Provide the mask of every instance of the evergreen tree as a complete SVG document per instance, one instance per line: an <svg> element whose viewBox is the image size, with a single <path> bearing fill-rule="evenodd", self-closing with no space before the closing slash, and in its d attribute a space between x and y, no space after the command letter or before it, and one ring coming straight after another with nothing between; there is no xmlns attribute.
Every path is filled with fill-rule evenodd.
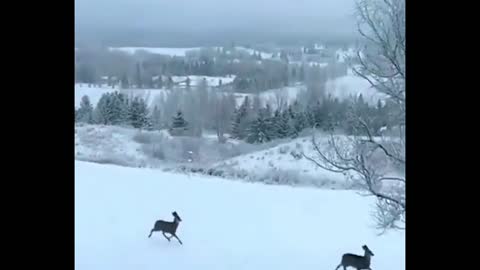
<svg viewBox="0 0 480 270"><path fill-rule="evenodd" d="M123 94L118 92L114 92L112 96L113 98L113 107L112 105L114 116L115 114L114 120L112 124L115 125L121 125L126 123L128 119L128 100L127 96Z"/></svg>
<svg viewBox="0 0 480 270"><path fill-rule="evenodd" d="M317 101L313 108L314 126L317 128L322 128L325 123L327 118L327 114L324 109L325 107L319 102L321 101Z"/></svg>
<svg viewBox="0 0 480 270"><path fill-rule="evenodd" d="M124 95L117 92L112 93L107 93L103 94L98 103L94 111L94 119L96 123L107 125L119 125L125 123L128 115L128 105L126 97Z"/></svg>
<svg viewBox="0 0 480 270"><path fill-rule="evenodd" d="M315 125L315 118L313 108L312 106L308 106L307 109L304 114L306 121L307 127L310 128L314 127Z"/></svg>
<svg viewBox="0 0 480 270"><path fill-rule="evenodd" d="M294 134L293 127L293 123L291 120L290 115L288 112L288 110L284 110L281 115L278 127L279 128L278 133L280 137L281 138L292 137Z"/></svg>
<svg viewBox="0 0 480 270"><path fill-rule="evenodd" d="M128 119L130 124L135 128L140 128L138 129L146 128L150 125L151 125L149 117L149 113L147 105L143 99L136 97L130 102L129 109Z"/></svg>
<svg viewBox="0 0 480 270"><path fill-rule="evenodd" d="M186 132L188 129L188 122L184 119L183 114L181 110L180 109L174 117L173 116L171 127L169 131L172 136L184 136Z"/></svg>
<svg viewBox="0 0 480 270"><path fill-rule="evenodd" d="M93 107L91 104L88 96L84 95L81 100L80 107L77 111L76 117L76 121L91 124L93 123Z"/></svg>
<svg viewBox="0 0 480 270"><path fill-rule="evenodd" d="M248 129L248 134L246 140L249 143L264 143L270 141L271 139L268 135L268 127L267 123L265 119L262 115L259 115L255 121L253 121Z"/></svg>
<svg viewBox="0 0 480 270"><path fill-rule="evenodd" d="M247 131L246 130L248 125L251 120L251 108L250 101L248 96L246 96L242 104L238 110L236 111L232 125L232 138L237 139L244 139L246 136Z"/></svg>

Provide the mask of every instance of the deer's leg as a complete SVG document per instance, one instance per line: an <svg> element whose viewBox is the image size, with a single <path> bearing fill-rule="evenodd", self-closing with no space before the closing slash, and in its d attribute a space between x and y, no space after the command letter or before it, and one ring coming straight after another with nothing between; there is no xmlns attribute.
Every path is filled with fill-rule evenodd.
<svg viewBox="0 0 480 270"><path fill-rule="evenodd" d="M166 232L162 232L162 233L166 239L170 242L170 238L168 238L166 234L164 233Z"/></svg>
<svg viewBox="0 0 480 270"><path fill-rule="evenodd" d="M153 228L148 236L148 238L150 238L154 230Z"/></svg>
<svg viewBox="0 0 480 270"><path fill-rule="evenodd" d="M183 245L182 241L175 235L177 234L172 234L172 236L176 238L179 242L182 246Z"/></svg>

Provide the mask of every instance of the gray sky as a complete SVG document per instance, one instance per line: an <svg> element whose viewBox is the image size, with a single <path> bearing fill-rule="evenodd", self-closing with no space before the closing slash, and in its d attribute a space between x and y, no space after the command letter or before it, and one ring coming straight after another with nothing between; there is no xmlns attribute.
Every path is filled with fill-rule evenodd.
<svg viewBox="0 0 480 270"><path fill-rule="evenodd" d="M75 20L76 28L103 29L120 29L125 28L175 30L180 30L193 33L231 31L246 32L253 31L269 33L294 32L323 34L322 33L346 34L355 33L355 26L353 14L354 8L354 0L75 0Z"/></svg>

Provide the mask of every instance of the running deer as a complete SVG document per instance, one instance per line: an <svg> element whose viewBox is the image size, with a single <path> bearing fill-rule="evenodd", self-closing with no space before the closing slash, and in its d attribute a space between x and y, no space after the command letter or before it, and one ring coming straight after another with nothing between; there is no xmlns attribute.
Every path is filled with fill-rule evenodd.
<svg viewBox="0 0 480 270"><path fill-rule="evenodd" d="M363 256L358 255L349 253L344 254L342 257L341 263L337 266L336 270L342 266L344 270L348 267L352 267L358 270L364 269L368 269L371 270L370 265L371 260L371 256L374 256L373 252L365 245L362 246L365 252L365 255Z"/></svg>
<svg viewBox="0 0 480 270"><path fill-rule="evenodd" d="M157 220L155 223L153 228L150 233L148 237L150 238L153 232L156 231L161 231L164 236L169 242L172 237L175 237L179 242L179 243L183 245L182 241L180 240L176 234L176 230L177 230L179 224L182 220L177 213L178 212L172 212L174 219L172 222L169 222L161 220ZM168 233L171 235L170 238L164 233Z"/></svg>

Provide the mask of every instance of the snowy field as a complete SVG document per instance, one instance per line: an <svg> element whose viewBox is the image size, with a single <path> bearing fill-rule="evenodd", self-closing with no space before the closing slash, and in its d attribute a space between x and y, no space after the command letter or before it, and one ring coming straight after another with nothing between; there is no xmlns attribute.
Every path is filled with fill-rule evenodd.
<svg viewBox="0 0 480 270"><path fill-rule="evenodd" d="M361 94L366 102L371 105L376 105L378 100L383 98L383 94L379 93L376 89L372 88L368 81L352 74L350 70L348 75L337 78L336 79L327 81L326 86L326 92L337 98L341 100L348 98L352 96L357 96Z"/></svg>
<svg viewBox="0 0 480 270"><path fill-rule="evenodd" d="M220 179L167 173L156 170L127 168L75 161L75 266L76 270L134 269L139 270L156 269L207 269L211 270L266 269L336 269L344 252L363 254L361 246L366 243L374 253L371 269L405 270L405 240L403 232L391 232L379 237L370 216L375 201L369 197L363 197L351 191L331 191L315 189L285 187L227 181ZM152 238L146 238L156 219L172 220L171 211L177 211L183 220L176 233L182 241L183 246L173 239L170 243L160 234L153 234Z"/></svg>
<svg viewBox="0 0 480 270"><path fill-rule="evenodd" d="M90 99L91 105L95 107L103 94L118 91L129 96L137 96L149 101L148 103L151 104L157 96L163 95L164 99L171 91L164 88L160 89L123 89L121 90L117 87L113 88L106 85L100 86L101 87L95 86L88 87L88 84L82 83L76 83L74 88L75 94L75 109L80 105L81 99L86 94ZM232 83L236 76L233 75L229 77L203 76L189 76L192 89L205 79L208 86L217 87L221 79L223 85ZM172 81L177 84L177 87L183 88L186 87L186 82L187 76L172 76Z"/></svg>

